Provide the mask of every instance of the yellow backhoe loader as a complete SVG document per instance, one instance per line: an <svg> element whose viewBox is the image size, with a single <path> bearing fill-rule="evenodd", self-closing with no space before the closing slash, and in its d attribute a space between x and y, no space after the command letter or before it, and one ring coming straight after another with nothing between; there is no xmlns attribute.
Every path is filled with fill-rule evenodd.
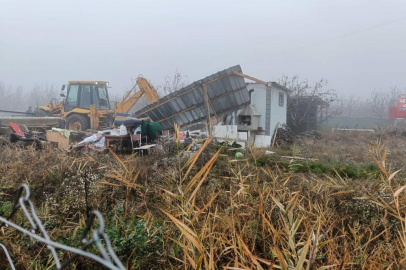
<svg viewBox="0 0 406 270"><path fill-rule="evenodd" d="M111 107L108 92L108 82L102 81L69 81L67 88L67 94L60 94L64 98L64 102L58 103L54 98L47 106L37 106L37 114L41 116L52 116L61 117L65 124L66 129L73 130L80 130L84 131L89 129L96 130L111 127L117 113L127 113L141 97L144 95L151 104L159 99L159 95L153 86L143 77L138 77L136 85L124 95L123 99L115 105L114 110ZM139 91L132 94L138 84ZM63 84L62 91L66 88Z"/></svg>

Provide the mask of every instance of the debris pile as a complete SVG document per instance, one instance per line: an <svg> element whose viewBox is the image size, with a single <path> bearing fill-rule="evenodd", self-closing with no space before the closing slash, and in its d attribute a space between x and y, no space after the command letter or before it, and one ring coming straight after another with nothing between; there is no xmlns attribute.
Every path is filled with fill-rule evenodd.
<svg viewBox="0 0 406 270"><path fill-rule="evenodd" d="M272 139L272 146L277 145L293 143L294 137L294 135L290 128L284 124L282 125L281 125L275 130L274 135Z"/></svg>
<svg viewBox="0 0 406 270"><path fill-rule="evenodd" d="M10 140L10 143L19 143L23 145L35 145L36 148L43 148L46 141L45 135L41 132L35 132L29 131L27 128L24 132L17 123L9 122L9 126L11 130L9 142Z"/></svg>

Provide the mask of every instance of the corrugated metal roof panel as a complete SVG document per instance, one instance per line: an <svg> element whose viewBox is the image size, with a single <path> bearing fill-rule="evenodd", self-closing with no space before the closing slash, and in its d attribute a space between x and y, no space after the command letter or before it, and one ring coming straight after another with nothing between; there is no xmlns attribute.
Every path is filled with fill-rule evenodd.
<svg viewBox="0 0 406 270"><path fill-rule="evenodd" d="M238 65L209 76L201 80L195 82L187 86L160 99L156 102L145 107L135 113L136 116L141 118L148 117L157 122L160 122L164 129L172 129L175 123L181 126L186 126L201 121L205 121L206 117L206 112L204 102L204 90L202 85L206 84L208 95L218 116L235 111L248 104L249 104L249 96L244 79L233 72L242 72L241 67ZM211 115L214 115L212 109L210 108Z"/></svg>

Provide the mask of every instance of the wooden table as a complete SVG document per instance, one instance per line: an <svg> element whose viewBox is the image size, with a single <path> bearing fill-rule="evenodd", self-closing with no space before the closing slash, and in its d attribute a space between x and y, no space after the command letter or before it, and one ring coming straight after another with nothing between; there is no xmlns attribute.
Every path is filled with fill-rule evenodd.
<svg viewBox="0 0 406 270"><path fill-rule="evenodd" d="M123 140L130 140L130 135L106 135L104 136L106 141L105 144L106 144L106 148L110 148L110 144L113 142L121 141L120 142L121 144Z"/></svg>

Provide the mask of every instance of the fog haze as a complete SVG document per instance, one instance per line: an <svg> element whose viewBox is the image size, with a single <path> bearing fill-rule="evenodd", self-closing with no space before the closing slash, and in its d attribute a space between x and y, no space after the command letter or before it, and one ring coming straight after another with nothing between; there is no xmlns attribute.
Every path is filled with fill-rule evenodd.
<svg viewBox="0 0 406 270"><path fill-rule="evenodd" d="M325 1L317 0L295 1L290 0L280 1L269 0L255 1L111 1L97 0L75 1L1 1L0 13L0 81L16 86L21 85L26 90L31 90L36 82L61 85L69 80L108 80L115 92L120 94L131 86L131 79L143 74L155 85L162 84L165 76L171 76L176 69L187 75L189 83L239 63L245 73L266 81L275 81L283 75L295 75L315 81L325 77L329 82L329 86L344 95L366 95L374 89L388 89L393 86L405 88L406 1L389 0L383 1Z"/></svg>

